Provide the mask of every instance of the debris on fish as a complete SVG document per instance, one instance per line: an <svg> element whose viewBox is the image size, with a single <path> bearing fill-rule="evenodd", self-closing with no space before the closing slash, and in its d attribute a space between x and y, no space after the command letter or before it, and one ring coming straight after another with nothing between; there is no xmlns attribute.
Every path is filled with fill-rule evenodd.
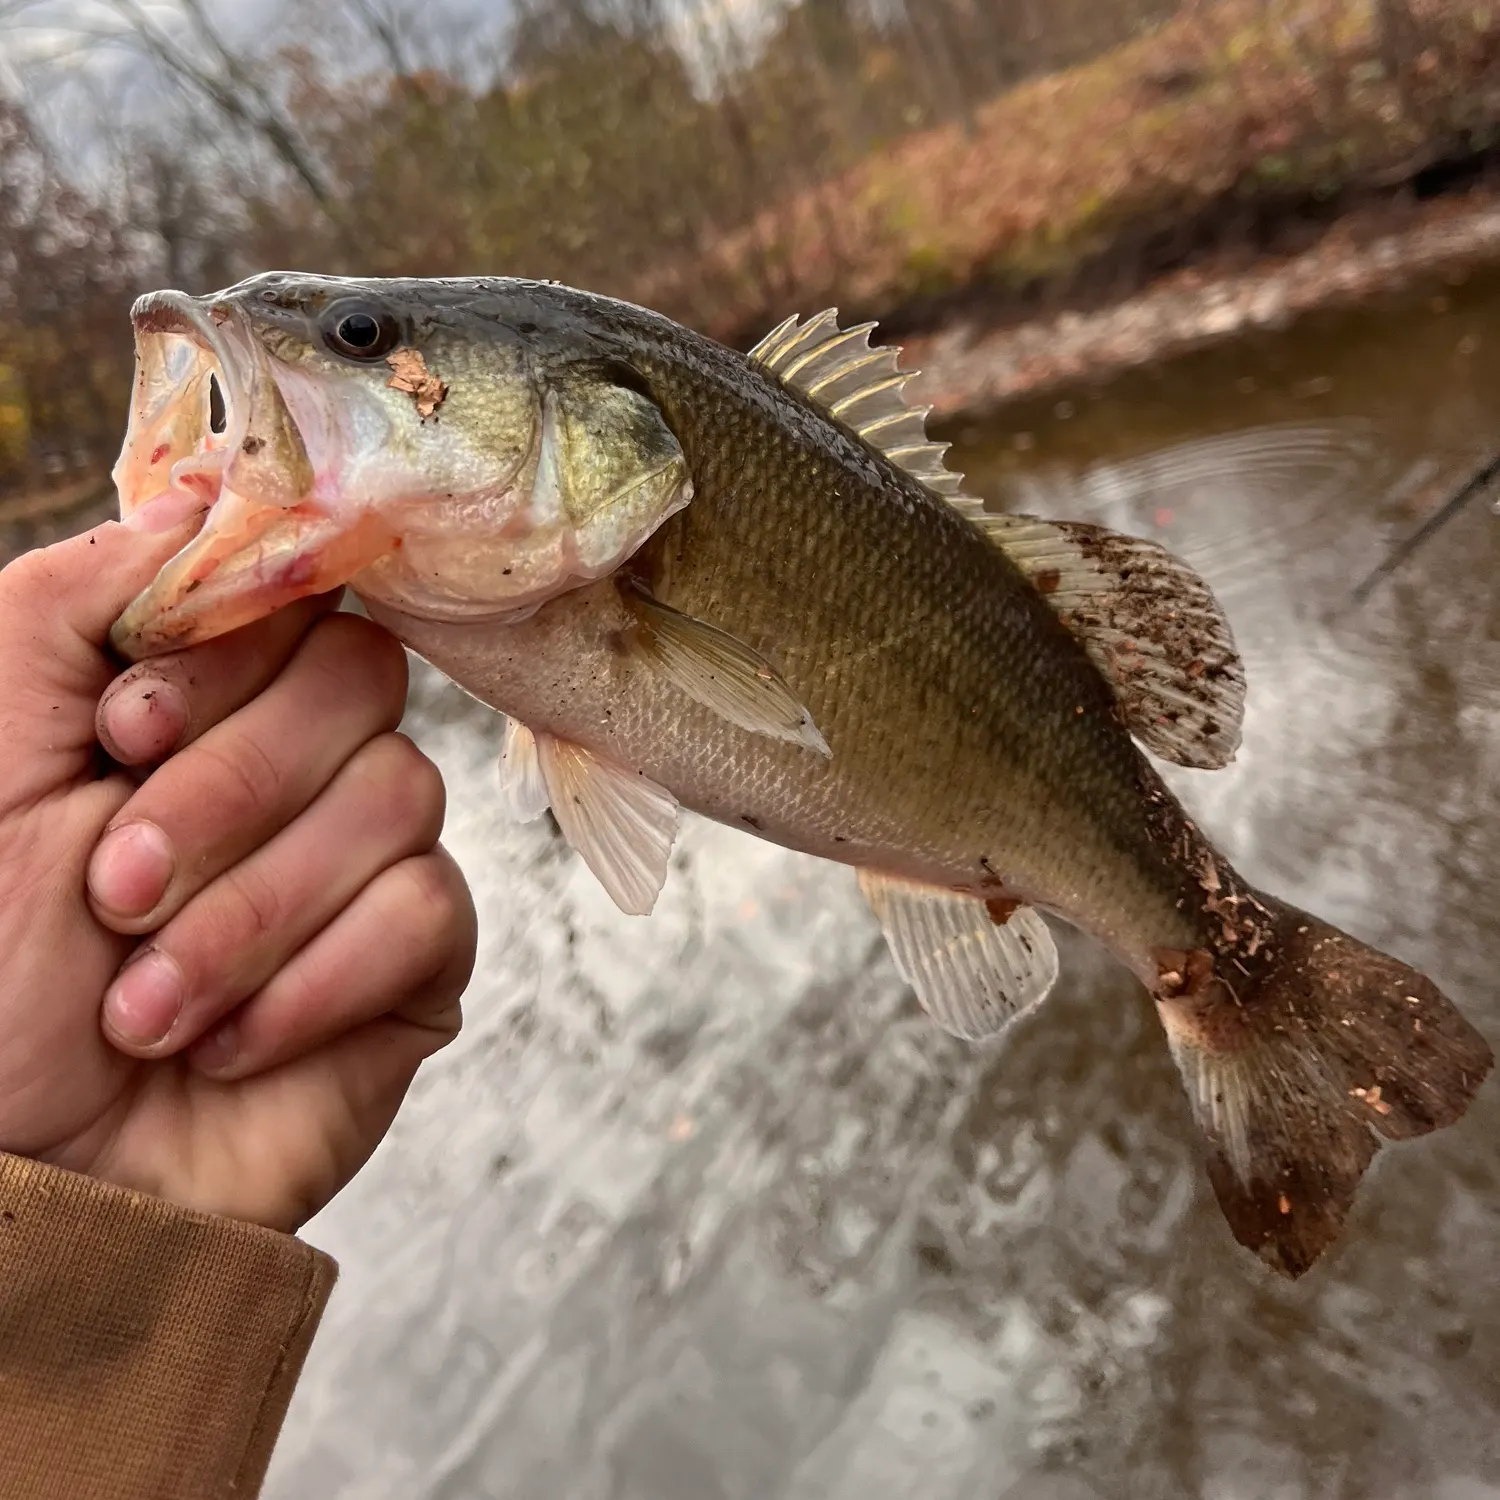
<svg viewBox="0 0 1500 1500"><path fill-rule="evenodd" d="M156 292L134 308L140 378L117 476L124 512L195 493L212 503L200 532L115 623L114 644L133 659L214 637L311 593L348 583L372 616L475 696L507 715L500 794L519 819L552 810L564 835L625 912L648 913L662 887L681 807L855 868L899 970L937 1024L966 1039L993 1039L1043 1002L1059 972L1046 912L1104 942L1151 992L1208 1150L1209 1175L1234 1235L1285 1275L1301 1275L1340 1234L1363 1172L1381 1146L1458 1121L1492 1067L1489 1045L1425 976L1245 883L1184 813L1139 747L1185 766L1221 768L1238 747L1246 681L1229 626L1206 583L1158 544L1094 526L991 513L964 489L906 395L896 349L870 344L871 323L843 329L832 312L786 320L746 357L643 309L553 284L517 280L371 281L270 273L206 298Z"/></svg>

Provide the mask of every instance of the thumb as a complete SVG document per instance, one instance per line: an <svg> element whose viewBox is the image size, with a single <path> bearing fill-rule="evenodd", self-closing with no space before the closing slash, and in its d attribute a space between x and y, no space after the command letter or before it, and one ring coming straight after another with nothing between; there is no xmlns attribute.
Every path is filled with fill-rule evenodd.
<svg viewBox="0 0 1500 1500"><path fill-rule="evenodd" d="M0 704L5 706L0 732L5 748L0 790L0 810L27 802L92 771L96 749L95 713L99 697L119 669L105 646L110 626L130 600L148 584L165 561L189 541L194 527L185 523L161 533L144 533L111 521L71 539L23 554L0 572Z"/></svg>
<svg viewBox="0 0 1500 1500"><path fill-rule="evenodd" d="M24 554L0 572L0 625L7 639L17 644L6 655L32 658L33 663L49 658L89 666L101 659L111 625L132 598L148 585L162 565L192 537L202 517L196 516L161 532L145 532L112 520L70 539ZM93 659L86 664L78 659L85 654Z"/></svg>

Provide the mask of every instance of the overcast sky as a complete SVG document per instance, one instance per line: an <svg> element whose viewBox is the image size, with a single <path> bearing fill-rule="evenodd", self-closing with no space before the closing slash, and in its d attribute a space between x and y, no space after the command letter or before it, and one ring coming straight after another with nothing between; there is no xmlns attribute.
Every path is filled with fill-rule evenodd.
<svg viewBox="0 0 1500 1500"><path fill-rule="evenodd" d="M97 146L125 125L147 126L173 92L135 46L129 45L121 10L132 0L0 0L0 90L24 92L43 130L85 178L104 169ZM500 58L513 0L362 0L366 4L394 15L414 63L447 69L476 82L489 75ZM251 52L267 52L283 39L317 37L316 18L337 14L341 0L204 0L213 21L228 41ZM751 43L788 0L665 0L680 16L679 43L692 64L703 20L733 26L743 40ZM378 47L360 32L338 30L339 45L321 51L328 68L356 70L380 63ZM152 22L173 35L186 34L177 0L136 0Z"/></svg>
<svg viewBox="0 0 1500 1500"><path fill-rule="evenodd" d="M0 0L0 78L50 62L54 67L80 65L80 41L126 30L112 0ZM433 55L422 60L454 65L502 38L513 7L509 0L368 0L372 6L399 19L400 28L419 54L425 45ZM337 10L339 0L205 0L206 7L223 36L238 44L264 50L289 14L315 19L320 10ZM705 14L753 36L787 0L667 0L667 8L680 16L679 34L685 45L696 28L687 24L689 16ZM139 0L140 8L168 31L180 29L180 12L175 0ZM355 57L348 60L355 67L366 59Z"/></svg>

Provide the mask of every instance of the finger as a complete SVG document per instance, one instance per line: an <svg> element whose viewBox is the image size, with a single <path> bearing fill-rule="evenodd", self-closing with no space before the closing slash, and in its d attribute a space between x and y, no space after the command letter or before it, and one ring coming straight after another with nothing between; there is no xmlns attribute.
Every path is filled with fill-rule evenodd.
<svg viewBox="0 0 1500 1500"><path fill-rule="evenodd" d="M465 937L452 964L428 987L413 994L399 1007L281 1065L235 1081L229 1090L237 1122L259 1121L254 1139L273 1156L275 1172L245 1173L245 1189L253 1198L235 1209L241 1216L292 1233L330 1200L364 1164L391 1124L422 1062L454 1038L461 1020L457 998L450 998L472 967L472 948ZM275 1184L274 1192L261 1188L256 1201L256 1176Z"/></svg>
<svg viewBox="0 0 1500 1500"><path fill-rule="evenodd" d="M138 1057L164 1057L182 1050L263 985L388 866L433 848L441 831L445 794L437 769L403 736L389 733L367 744L300 818L205 889L122 969L104 997L103 1026L116 1047Z"/></svg>
<svg viewBox="0 0 1500 1500"><path fill-rule="evenodd" d="M196 1069L220 1080L238 1079L292 1062L385 1015L446 1041L459 1030L461 997L473 970L477 924L472 899L456 863L440 848L387 869L254 996L199 1042L189 1057ZM426 1038L413 1037L407 1050L414 1063L433 1049Z"/></svg>
<svg viewBox="0 0 1500 1500"><path fill-rule="evenodd" d="M0 699L5 712L6 800L15 805L45 797L59 786L91 778L96 772L95 703L116 669L103 643L113 619L193 533L190 526L159 536L139 536L113 522L69 540L25 553L0 570L0 638L7 646L0 658Z"/></svg>
<svg viewBox="0 0 1500 1500"><path fill-rule="evenodd" d="M333 614L315 624L280 676L259 696L154 772L112 821L89 862L88 887L98 920L120 933L141 933L161 927L200 891L291 822L312 801L364 742L397 726L404 710L407 671L403 648L377 625L350 614Z"/></svg>
<svg viewBox="0 0 1500 1500"><path fill-rule="evenodd" d="M23 554L4 569L0 603L29 627L27 633L41 650L64 651L70 643L101 648L116 617L196 531L200 518L196 517L161 533L144 534L111 520L73 538Z"/></svg>
<svg viewBox="0 0 1500 1500"><path fill-rule="evenodd" d="M314 622L337 607L342 590L298 602L266 619L204 644L137 664L115 679L101 697L96 718L98 736L107 753L121 765L136 766L158 762L195 740L261 693L282 669Z"/></svg>
<svg viewBox="0 0 1500 1500"><path fill-rule="evenodd" d="M461 1017L455 1002L441 1012L442 1025L423 1024L389 1013L281 1066L223 1085L220 1079L199 1077L196 1082L216 1091L215 1107L228 1121L227 1133L244 1166L232 1179L220 1173L204 1186L197 1207L294 1233L358 1172L388 1130L422 1062L454 1038Z"/></svg>

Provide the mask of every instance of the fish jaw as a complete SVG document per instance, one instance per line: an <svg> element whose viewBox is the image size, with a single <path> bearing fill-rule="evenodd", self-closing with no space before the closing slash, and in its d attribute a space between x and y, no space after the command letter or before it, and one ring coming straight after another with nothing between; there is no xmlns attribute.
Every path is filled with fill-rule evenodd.
<svg viewBox="0 0 1500 1500"><path fill-rule="evenodd" d="M307 504L280 508L224 490L197 536L165 565L147 588L129 604L111 629L111 645L128 660L138 660L203 642L258 620L299 599L340 587L364 568L399 547L399 542L376 514L364 513L341 520Z"/></svg>
<svg viewBox="0 0 1500 1500"><path fill-rule="evenodd" d="M208 385L213 373L213 360L206 350L184 333L147 331L137 339L135 390L125 442L111 475L119 497L121 519L127 519L175 489L173 475L183 461L213 451Z"/></svg>
<svg viewBox="0 0 1500 1500"><path fill-rule="evenodd" d="M112 471L122 519L128 520L150 507L159 512L172 497L171 509L184 515L213 503L235 449L248 436L249 390L253 359L245 329L213 314L202 302L178 291L161 291L138 298L131 313L135 336L135 382L124 445ZM211 388L217 378L226 421L215 430Z"/></svg>

